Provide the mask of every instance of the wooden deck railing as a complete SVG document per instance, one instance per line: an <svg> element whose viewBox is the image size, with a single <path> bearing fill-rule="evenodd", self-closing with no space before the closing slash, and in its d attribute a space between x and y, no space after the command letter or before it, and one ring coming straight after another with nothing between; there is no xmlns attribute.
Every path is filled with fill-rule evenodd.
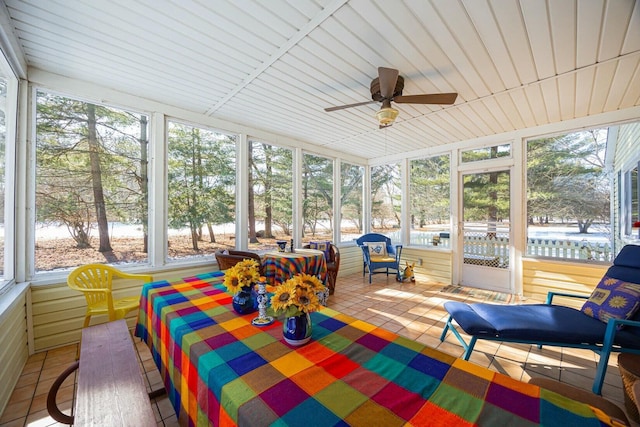
<svg viewBox="0 0 640 427"><path fill-rule="evenodd" d="M554 258L572 260L580 260L610 262L613 258L612 248L609 243L591 242L586 238L580 241L576 241L546 238L529 238L527 241L526 256ZM507 237L492 238L480 236L472 236L464 238L464 253L477 256L496 256L500 258L500 264L505 266L508 262L508 254L509 242ZM412 232L411 237L411 245L451 248L450 238L441 236L448 233L433 232ZM398 240L400 236L392 236L386 233L394 241Z"/></svg>

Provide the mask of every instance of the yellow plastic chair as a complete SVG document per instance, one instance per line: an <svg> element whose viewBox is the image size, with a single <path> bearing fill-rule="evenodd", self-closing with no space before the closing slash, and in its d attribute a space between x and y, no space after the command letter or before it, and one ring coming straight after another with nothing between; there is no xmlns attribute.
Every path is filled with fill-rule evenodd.
<svg viewBox="0 0 640 427"><path fill-rule="evenodd" d="M122 272L112 266L101 264L88 264L79 267L72 271L68 276L67 283L70 288L79 291L83 293L87 301L87 309L83 328L89 326L91 315L109 315L109 321L121 319L129 312L139 308L139 297L137 296L114 299L112 293L112 282L114 277L141 280L145 283L153 281L152 276L143 274L130 274Z"/></svg>

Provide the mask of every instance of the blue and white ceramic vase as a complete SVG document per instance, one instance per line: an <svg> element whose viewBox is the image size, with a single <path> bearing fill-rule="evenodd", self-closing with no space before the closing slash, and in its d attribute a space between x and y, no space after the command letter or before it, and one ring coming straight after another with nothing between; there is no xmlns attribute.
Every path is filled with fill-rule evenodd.
<svg viewBox="0 0 640 427"><path fill-rule="evenodd" d="M286 342L293 346L300 346L308 343L311 338L312 330L312 324L311 319L308 313L303 313L299 315L285 318L283 322L283 335Z"/></svg>
<svg viewBox="0 0 640 427"><path fill-rule="evenodd" d="M242 315L252 313L257 310L257 302L253 288L253 286L245 286L238 292L233 296L232 301L232 305L235 312Z"/></svg>

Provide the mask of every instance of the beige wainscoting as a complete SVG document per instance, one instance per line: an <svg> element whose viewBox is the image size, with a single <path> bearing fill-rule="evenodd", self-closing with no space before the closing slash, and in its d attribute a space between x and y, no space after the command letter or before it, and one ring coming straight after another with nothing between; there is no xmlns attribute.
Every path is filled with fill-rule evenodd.
<svg viewBox="0 0 640 427"><path fill-rule="evenodd" d="M68 288L65 283L38 286L32 284L31 293L31 307L33 326L34 351L37 352L81 341L80 340L86 306L86 300L82 294ZM212 262L211 266L205 266L187 269L164 271L153 273L154 280L173 280L218 269ZM114 293L116 297L139 295L142 285L140 281L116 280L114 284ZM131 312L126 318L129 328L135 327L137 312ZM91 320L91 325L107 321L107 316L94 316Z"/></svg>
<svg viewBox="0 0 640 427"><path fill-rule="evenodd" d="M0 360L0 375L3 385L0 389L0 414L3 413L24 366L28 358L27 325L27 312L26 307L27 301L28 289L26 285L19 285L16 292L9 292L0 298L12 299L0 316Z"/></svg>
<svg viewBox="0 0 640 427"><path fill-rule="evenodd" d="M401 261L404 266L406 262L415 263L415 267L416 271L425 276L431 282L441 283L447 285L451 284L452 280L452 253L448 250L440 250L416 248L405 247L402 252Z"/></svg>
<svg viewBox="0 0 640 427"><path fill-rule="evenodd" d="M525 258L523 262L523 291L525 297L531 297L537 300L544 300L549 291L583 294L589 295L599 282L610 265L566 262ZM583 304L585 300L561 298L554 298L554 303L579 307Z"/></svg>
<svg viewBox="0 0 640 427"><path fill-rule="evenodd" d="M363 260L362 253L361 249L356 245L352 245L345 246L343 247L339 247L341 260L340 261L340 267L338 273L338 277L343 276L351 275L362 271Z"/></svg>

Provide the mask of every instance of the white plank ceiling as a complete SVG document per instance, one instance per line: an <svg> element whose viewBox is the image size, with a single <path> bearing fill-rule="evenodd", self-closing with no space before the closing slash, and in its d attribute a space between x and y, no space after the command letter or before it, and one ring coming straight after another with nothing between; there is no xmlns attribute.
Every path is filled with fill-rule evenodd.
<svg viewBox="0 0 640 427"><path fill-rule="evenodd" d="M339 151L366 158L374 158L535 126L633 107L640 105L640 4L630 0L132 0L5 0L5 6L29 67L91 82L149 99L319 145L319 152ZM374 115L380 105L374 104L327 113L323 108L370 100L369 86L379 66L397 68L405 79L404 95L441 92L459 92L457 102L452 106L394 104L401 112L394 126L380 130Z"/></svg>

